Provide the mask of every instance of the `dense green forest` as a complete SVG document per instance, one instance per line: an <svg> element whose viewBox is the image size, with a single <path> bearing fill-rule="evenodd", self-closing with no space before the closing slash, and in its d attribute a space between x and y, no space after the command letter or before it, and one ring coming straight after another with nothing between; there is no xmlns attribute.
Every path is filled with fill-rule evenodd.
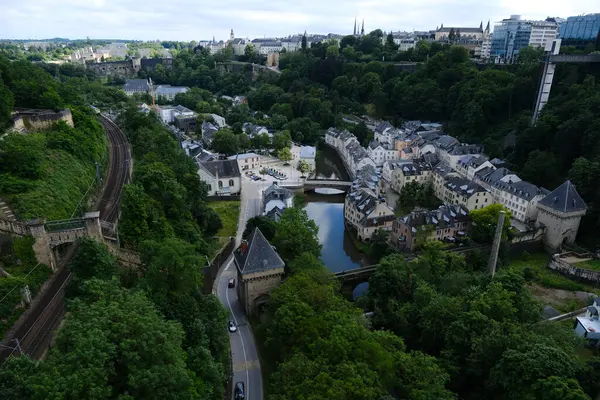
<svg viewBox="0 0 600 400"><path fill-rule="evenodd" d="M79 242L76 255L69 265L73 278L68 289L69 313L52 349L44 362L34 362L25 357L12 358L0 368L0 397L4 399L125 398L222 399L227 375L228 343L225 311L214 296L200 294L206 257L212 254L216 245L214 234L221 226L219 216L206 205L206 189L198 179L195 166L156 117L139 114L123 93L93 81L84 68L72 66L34 65L25 61L10 62L3 56L0 60L0 122L3 128L10 125L10 113L14 106L56 109L66 107L72 110L75 128L60 123L40 133L4 136L0 144L0 196L7 198L19 214L43 217L70 217L72 212L84 210L76 207L92 181L95 161L102 162L106 152L105 134L86 104L125 108L119 121L130 140L135 161L133 183L125 187L120 228L122 243L140 252L142 266L136 270L121 269L104 245L91 241ZM17 283L30 285L33 293L49 272L43 265L26 280L19 275L33 269L35 262L30 241L13 241L4 246L2 264L13 277L2 279L2 288L12 288ZM2 307L3 328L9 325L22 309L7 300ZM78 184L89 176L85 186Z"/></svg>
<svg viewBox="0 0 600 400"><path fill-rule="evenodd" d="M5 198L15 213L23 219L46 218L50 220L70 218L73 214L79 211L78 205L83 196L94 183L95 173L95 161L104 164L107 160L107 151L104 131L91 112L83 107L81 102L74 102L68 87L59 83L41 68L25 61L11 62L0 56L0 128L6 127L11 123L10 114L13 107L24 107L58 109L68 106L71 110L75 129L62 122L41 132L24 135L7 135L0 143L0 197Z"/></svg>
<svg viewBox="0 0 600 400"><path fill-rule="evenodd" d="M122 269L104 245L89 239L79 242L76 254L68 266L74 277L67 289L69 312L56 338L56 343L44 361L36 362L25 356L10 358L0 369L0 397L7 400L85 398L110 399L218 399L223 397L228 355L228 337L222 333L226 331L226 314L215 296L199 294L198 289L202 281L202 274L197 274L198 265L190 260L173 259L176 244L165 243L144 256L146 262L143 274Z"/></svg>
<svg viewBox="0 0 600 400"><path fill-rule="evenodd" d="M262 349L266 388L269 399L451 399L588 400L595 397L599 390L597 367L600 363L600 357L580 358L579 354L584 353L583 343L574 334L570 323L542 323L540 304L531 296L525 277L532 278L525 271L509 268L502 269L493 280L485 272L487 259L467 261L464 256L446 252L436 243L426 245L417 261L408 262L402 255L395 254L384 257L370 280L368 294L362 303L375 313L370 321L356 305L341 297L339 284L319 259L321 250L317 237L318 229L301 208L291 208L284 212L280 222L275 223L263 217L252 218L247 234L254 226L265 230L286 263L286 280L272 294L266 315L255 326Z"/></svg>

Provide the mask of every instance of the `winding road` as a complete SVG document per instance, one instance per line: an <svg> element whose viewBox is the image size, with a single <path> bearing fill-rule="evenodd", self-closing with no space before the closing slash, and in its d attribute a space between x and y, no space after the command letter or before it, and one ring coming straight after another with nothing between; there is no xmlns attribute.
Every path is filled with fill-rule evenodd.
<svg viewBox="0 0 600 400"><path fill-rule="evenodd" d="M263 396L261 371L255 339L241 304L237 296L237 289L228 289L228 279L238 277L232 256L225 264L225 267L218 273L214 290L221 302L230 312L231 318L238 327L237 332L229 333L232 357L233 385L241 380L245 385L245 400L262 400ZM243 175L242 180L242 191L238 229L236 237L236 246L240 244L247 220L261 213L261 191L268 186L271 182L254 182Z"/></svg>

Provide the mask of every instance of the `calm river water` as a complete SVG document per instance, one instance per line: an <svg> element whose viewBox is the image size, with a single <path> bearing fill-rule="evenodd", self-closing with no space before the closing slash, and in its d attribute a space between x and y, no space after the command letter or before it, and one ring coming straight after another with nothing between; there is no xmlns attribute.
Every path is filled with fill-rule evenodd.
<svg viewBox="0 0 600 400"><path fill-rule="evenodd" d="M360 267L364 259L364 255L358 251L344 225L344 194L328 194L306 193L306 210L309 218L313 219L319 228L319 240L322 245L322 254L321 258L326 267L333 272L337 272ZM328 148L318 152L316 163L316 179L338 179L345 180L347 177L339 158L335 152ZM355 292L355 296L361 294L366 290L367 284L361 284Z"/></svg>

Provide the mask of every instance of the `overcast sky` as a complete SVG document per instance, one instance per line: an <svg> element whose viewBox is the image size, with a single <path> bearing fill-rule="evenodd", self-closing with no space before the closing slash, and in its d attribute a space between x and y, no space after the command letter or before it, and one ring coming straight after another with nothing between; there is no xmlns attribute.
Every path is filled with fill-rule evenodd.
<svg viewBox="0 0 600 400"><path fill-rule="evenodd" d="M498 21L513 14L519 14L528 19L543 19L548 16L566 17L586 13L600 12L600 0L369 0L226 0L220 1L190 0L0 0L0 38L21 39L38 39L60 37L73 39L89 37L93 39L180 40L227 39L233 27L236 37L286 36L298 32L352 34L355 15L359 25L364 17L366 32L379 28L385 31L395 30L431 30L442 23L446 26L478 26L481 21Z"/></svg>

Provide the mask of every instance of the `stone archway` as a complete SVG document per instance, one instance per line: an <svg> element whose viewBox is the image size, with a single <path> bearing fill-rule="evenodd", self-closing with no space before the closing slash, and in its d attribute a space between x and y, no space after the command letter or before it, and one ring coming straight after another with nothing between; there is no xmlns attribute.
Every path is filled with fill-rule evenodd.
<svg viewBox="0 0 600 400"><path fill-rule="evenodd" d="M265 314L267 310L269 299L270 301L270 295L265 293L264 293L255 298L254 301L254 307L253 307L256 314L256 315L260 316Z"/></svg>

